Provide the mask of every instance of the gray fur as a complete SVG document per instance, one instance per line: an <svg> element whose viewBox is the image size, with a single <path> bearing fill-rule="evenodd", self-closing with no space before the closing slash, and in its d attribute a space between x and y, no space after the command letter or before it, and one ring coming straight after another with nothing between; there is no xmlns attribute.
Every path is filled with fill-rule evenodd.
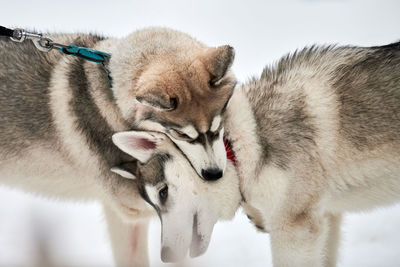
<svg viewBox="0 0 400 267"><path fill-rule="evenodd" d="M274 66L266 68L259 79L253 79L236 90L227 108L224 121L226 138L230 140L236 157L236 168L242 196L242 207L259 229L270 233L273 266L336 266L340 236L340 223L342 214L354 211L365 211L379 206L393 204L399 201L400 191L400 119L400 42L382 47L311 47L298 51L283 58Z"/></svg>
<svg viewBox="0 0 400 267"><path fill-rule="evenodd" d="M15 43L2 38L0 42L0 111L2 115L0 119L0 139L2 152L17 152L29 147L33 141L37 141L51 145L51 140L55 143L57 142L49 106L49 88L52 71L57 61L70 56L62 55L56 51L45 53L37 50L31 42ZM91 150L104 161L104 172L109 173L109 168L118 164L122 161L132 160L132 158L119 151L112 143L111 137L114 132L100 114L98 108L89 94L88 79L84 70L85 61L80 59L68 58L71 62L69 69L66 74L69 78L69 87L73 95L73 100L70 104L76 121L76 129L84 133ZM92 47L103 38L96 36L81 35L74 38L70 44L78 46ZM97 69L103 79L104 88L96 88L104 91L110 97L110 86L103 69L100 64Z"/></svg>
<svg viewBox="0 0 400 267"><path fill-rule="evenodd" d="M54 130L49 105L48 89L51 76L51 71L55 63L53 59L46 54L37 50L31 42L27 42L19 44L14 43L3 37L0 37L0 141L0 146L4 154L12 153L16 154L33 142L40 140L54 140Z"/></svg>
<svg viewBox="0 0 400 267"><path fill-rule="evenodd" d="M297 77L304 78L303 69L310 70L309 81L325 76L331 85L331 94L337 94L339 100L340 134L360 150L373 147L381 144L400 140L400 55L399 42L388 46L367 48L353 47L311 47L296 52L281 59L275 66L265 68L260 79L253 79L244 85L257 123L257 133L263 150L264 160L285 169L290 163L290 159L297 152L304 152L310 154L314 145L314 139L317 134L312 115L306 111L306 100L303 93L303 87L308 85L299 83L296 88L287 88L292 85L291 81Z"/></svg>
<svg viewBox="0 0 400 267"><path fill-rule="evenodd" d="M313 143L314 127L309 120L309 116L304 110L305 103L304 96L298 92L292 95L285 94L276 90L274 86L280 82L271 79L274 79L265 72L260 80L253 80L246 85L252 89L248 91L248 95L257 123L257 132L263 151L264 161L272 163L282 168L286 168L293 153L303 151L308 151L310 147ZM262 90L267 86L268 90ZM280 107L286 107L284 110Z"/></svg>
<svg viewBox="0 0 400 267"><path fill-rule="evenodd" d="M132 34L120 40L82 34L60 35L46 35L56 42L91 48L112 53L110 61L105 66L66 55L55 50L45 53L37 50L29 40L22 43L15 43L0 37L0 183L38 194L76 200L100 200L104 204L112 226L110 230L116 256L123 253L123 259L117 258L118 266L140 259L132 265L147 266L145 239L138 246L137 258L125 253L128 246L135 242L135 235L121 241L112 234L119 236L122 221L136 224L138 220L154 214L144 200L143 184L138 183L140 179L126 179L110 171L110 167L121 166L152 183L163 181L163 165L168 156L158 156L139 170L136 160L116 147L112 142L112 135L117 132L133 130L139 126L148 130L159 130L163 124L180 125L187 122L188 112L177 111L168 119L169 112L157 112L151 107L138 103L135 98L145 91L149 94L154 90L169 91L171 98L193 95L193 100L207 105L199 106L186 103L187 107L196 107L190 110L193 118L207 131L211 118L197 116L201 111L206 115L212 111L221 109L226 95L232 91L234 78L229 69L233 59L233 49L229 47L218 63L220 79L212 89L210 82L211 74L205 66L220 54L209 55L208 51L216 50L200 43L188 35L166 28L150 28ZM114 87L109 84L105 67L110 69ZM157 84L153 84L154 77L159 77ZM196 176L188 166L190 175ZM157 125L149 120L162 122ZM114 213L118 214L118 220L113 217ZM140 125L144 118L148 120ZM172 104L177 105L177 98Z"/></svg>
<svg viewBox="0 0 400 267"><path fill-rule="evenodd" d="M150 184L154 186L163 181L165 181L164 170L164 166L167 161L172 160L172 155L165 153L159 153L161 154L156 154L145 164L139 166L138 169L140 173L139 174L139 179L143 179L144 183Z"/></svg>
<svg viewBox="0 0 400 267"><path fill-rule="evenodd" d="M370 148L386 143L400 140L400 43L396 43L391 46L383 47L365 48L357 49L353 48L354 53L363 53L363 57L358 62L341 67L334 74L332 81L340 100L341 132L346 138L350 140L357 149L362 150Z"/></svg>
<svg viewBox="0 0 400 267"><path fill-rule="evenodd" d="M87 139L87 142L90 147L96 154L101 156L104 160L104 171L108 171L113 166L117 165L123 160L127 160L127 157L123 158L121 153L117 147L115 147L111 140L111 137L114 132L101 115L89 92L88 78L85 74L84 67L85 60L77 59L71 66L70 72L68 73L70 86L73 93L73 102L71 102L71 110L73 110L77 118L76 124L77 129L84 133ZM108 82L104 83L105 87L109 87Z"/></svg>

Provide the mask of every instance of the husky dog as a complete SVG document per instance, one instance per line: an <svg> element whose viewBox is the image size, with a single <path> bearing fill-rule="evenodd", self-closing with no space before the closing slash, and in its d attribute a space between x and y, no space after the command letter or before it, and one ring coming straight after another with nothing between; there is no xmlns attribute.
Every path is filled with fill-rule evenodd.
<svg viewBox="0 0 400 267"><path fill-rule="evenodd" d="M17 44L3 37L0 40L0 183L50 197L78 200L98 199L104 203L116 260L118 265L136 264L142 266L147 264L147 218L154 213L150 206L140 197L136 181L129 180L110 172L110 168L134 160L130 156L121 151L112 143L111 136L116 132L139 128L166 132L187 157L191 164L204 179L213 180L220 178L227 162L222 140L223 132L220 116L231 94L235 81L230 69L235 52L228 46L213 48L207 47L184 33L164 28L151 28L137 31L123 39L107 39L91 35L60 35L48 36L56 42L93 48L112 53L112 57L106 67L111 73L113 84L112 88L102 65L54 52L45 53L38 51L31 42Z"/></svg>
<svg viewBox="0 0 400 267"><path fill-rule="evenodd" d="M123 119L137 128L162 132L167 134L180 149L189 160L199 176L206 180L215 180L221 178L226 165L226 158L223 140L223 125L221 121L221 117L232 94L236 81L230 69L234 56L234 49L228 45L215 48L209 48L190 37L179 32L169 30L155 29L137 32L115 45L111 42L106 45L102 46L100 50L110 51L113 55L110 62L110 70L114 81L113 90L113 95Z"/></svg>
<svg viewBox="0 0 400 267"><path fill-rule="evenodd" d="M190 165L180 150L174 147L168 137L161 133L129 131L130 132L120 132L113 135L113 141L121 149L141 162L123 163L110 169L114 172L126 178L137 181L140 195L155 209L162 223L162 244L161 259L165 262L173 262L182 259L190 249L190 256L195 257L204 253L208 247L214 225L219 218L228 219L233 217L241 199L238 184L238 180L232 163L227 163L226 174L223 178L211 183L198 179L197 173Z"/></svg>
<svg viewBox="0 0 400 267"><path fill-rule="evenodd" d="M239 179L243 208L259 229L271 233L271 245L274 266L336 266L341 217L344 212L368 210L379 205L387 205L400 200L400 42L386 46L365 48L359 47L313 47L298 51L281 59L276 66L266 68L259 79L253 79L235 91L228 105L224 121L225 137L229 140L236 157L236 169ZM190 202L189 198L181 203Z"/></svg>

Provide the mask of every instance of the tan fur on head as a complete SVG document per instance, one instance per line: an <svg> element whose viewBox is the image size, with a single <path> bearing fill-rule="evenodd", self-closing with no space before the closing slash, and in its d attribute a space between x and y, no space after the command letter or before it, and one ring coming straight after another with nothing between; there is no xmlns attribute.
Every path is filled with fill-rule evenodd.
<svg viewBox="0 0 400 267"><path fill-rule="evenodd" d="M216 117L220 116L231 96L236 83L235 78L230 70L234 57L234 50L231 46L208 47L184 33L165 28L148 28L134 33L114 45L109 67L113 80L113 95L124 120L132 127L137 129L162 132L168 135L189 159L199 176L205 179L220 179L226 167L226 157L222 139L223 123L219 123L212 132L211 127ZM187 138L187 136L196 136L196 138Z"/></svg>
<svg viewBox="0 0 400 267"><path fill-rule="evenodd" d="M235 55L233 47L229 46L230 45L226 45L215 48L208 49L204 57L203 58L203 62L210 73L213 76L210 81L212 84L216 85L225 74L228 69L232 64L234 59L234 55Z"/></svg>
<svg viewBox="0 0 400 267"><path fill-rule="evenodd" d="M166 28L149 28L133 33L117 45L110 63L110 67L114 81L113 91L119 107L124 117L129 121L139 121L150 116L153 120L173 123L182 127L191 122L198 130L206 131L209 129L213 116L218 115L232 92L235 81L234 76L229 70L234 58L234 49L228 45L215 48L208 47L186 34ZM137 105L137 100L144 105ZM185 114L185 116L177 116L177 114ZM176 112L164 112L173 110Z"/></svg>

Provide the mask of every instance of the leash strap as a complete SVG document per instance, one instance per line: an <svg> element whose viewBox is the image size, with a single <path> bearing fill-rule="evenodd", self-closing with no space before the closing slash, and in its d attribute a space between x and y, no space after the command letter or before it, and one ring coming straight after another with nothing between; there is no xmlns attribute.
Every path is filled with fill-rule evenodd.
<svg viewBox="0 0 400 267"><path fill-rule="evenodd" d="M0 27L0 36L13 37L14 37L14 30L1 26Z"/></svg>
<svg viewBox="0 0 400 267"><path fill-rule="evenodd" d="M101 51L93 49L71 45L67 46L62 46L59 48L61 52L67 55L70 55L75 56L79 58L97 63L101 63L106 73L108 81L109 81L110 85L112 85L112 78L109 70L106 65L108 62L112 54Z"/></svg>
<svg viewBox="0 0 400 267"><path fill-rule="evenodd" d="M106 61L107 59L111 57L111 54L93 49L71 45L64 47L60 47L60 51L65 54L70 55L72 55L86 60L98 63L102 63Z"/></svg>

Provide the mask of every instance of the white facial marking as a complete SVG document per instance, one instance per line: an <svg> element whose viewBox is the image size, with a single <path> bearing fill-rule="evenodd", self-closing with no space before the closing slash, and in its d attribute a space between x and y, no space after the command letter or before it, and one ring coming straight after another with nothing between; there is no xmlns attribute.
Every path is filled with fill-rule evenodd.
<svg viewBox="0 0 400 267"><path fill-rule="evenodd" d="M157 188L154 186L147 184L145 186L145 190L149 199L153 204L158 206L159 205L158 192Z"/></svg>
<svg viewBox="0 0 400 267"><path fill-rule="evenodd" d="M207 250L215 224L219 218L223 218L227 219L233 216L239 204L241 198L238 188L238 180L233 166L227 169L227 175L212 184L207 183L200 180L185 158L179 153L175 153L172 161L166 163L164 167L165 178L168 184L169 189L167 204L163 212L159 213L162 218L162 258L163 262L174 262L184 258L189 249L190 257L196 257L202 254ZM146 184L146 192L153 203L157 203L158 195L157 188Z"/></svg>
<svg viewBox="0 0 400 267"><path fill-rule="evenodd" d="M136 179L136 177L131 173L119 167L112 167L110 170L115 173L116 173L125 178L132 179Z"/></svg>
<svg viewBox="0 0 400 267"><path fill-rule="evenodd" d="M195 128L191 125L188 125L184 127L179 130L184 133L190 137L190 138L195 139L197 138L199 134L198 133Z"/></svg>
<svg viewBox="0 0 400 267"><path fill-rule="evenodd" d="M215 132L219 127L221 122L221 117L222 116L218 115L215 117L214 118L211 125L210 130L211 132Z"/></svg>
<svg viewBox="0 0 400 267"><path fill-rule="evenodd" d="M224 171L226 166L226 154L224 145L223 140L224 129L220 129L219 138L215 140L211 143L204 146L198 142L193 144L189 142L172 138L173 142L178 146L191 162L198 175L202 177L202 170L210 168L218 168Z"/></svg>
<svg viewBox="0 0 400 267"><path fill-rule="evenodd" d="M160 124L160 123L148 120L143 120L138 123L138 128L143 129L144 129L147 131L153 131L162 132L166 132L166 128Z"/></svg>

